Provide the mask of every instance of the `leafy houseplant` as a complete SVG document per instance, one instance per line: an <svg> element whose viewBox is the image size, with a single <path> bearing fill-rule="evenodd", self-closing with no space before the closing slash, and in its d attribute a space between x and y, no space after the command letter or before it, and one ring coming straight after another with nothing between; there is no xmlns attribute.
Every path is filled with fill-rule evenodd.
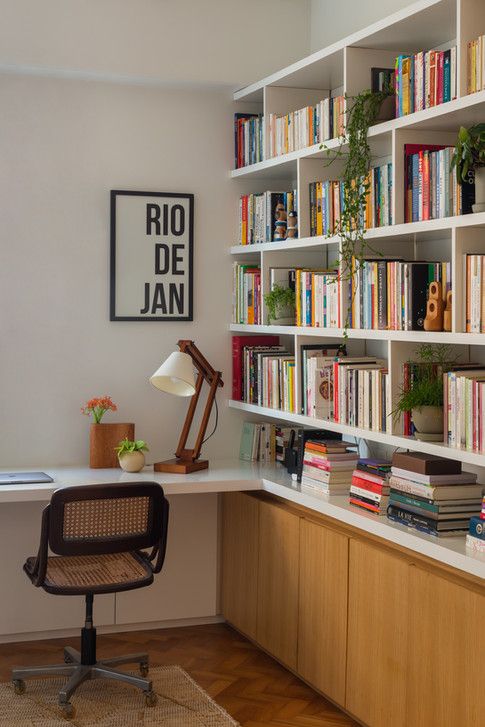
<svg viewBox="0 0 485 727"><path fill-rule="evenodd" d="M145 461L144 452L149 450L145 441L141 440L130 440L126 437L115 448L121 468L128 472L139 472L145 466Z"/></svg>
<svg viewBox="0 0 485 727"><path fill-rule="evenodd" d="M295 324L295 310L296 300L295 291L288 287L284 287L278 284L274 284L272 290L268 293L264 295L264 299L267 309L269 322L274 324L285 325Z"/></svg>
<svg viewBox="0 0 485 727"><path fill-rule="evenodd" d="M485 123L479 123L468 128L460 127L451 164L452 168L456 169L457 182L460 184L466 183L471 184L475 183L475 203L473 206L473 212L480 212L485 211Z"/></svg>

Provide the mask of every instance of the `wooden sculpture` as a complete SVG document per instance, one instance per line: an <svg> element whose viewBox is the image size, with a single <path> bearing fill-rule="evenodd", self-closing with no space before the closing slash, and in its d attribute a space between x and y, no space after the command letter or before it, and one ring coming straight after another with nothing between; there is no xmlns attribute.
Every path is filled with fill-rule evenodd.
<svg viewBox="0 0 485 727"><path fill-rule="evenodd" d="M293 210L289 212L288 216L287 225L287 238L298 238L297 212Z"/></svg>
<svg viewBox="0 0 485 727"><path fill-rule="evenodd" d="M442 296L441 282L434 281L429 284L429 292L427 304L426 316L424 322L424 331L443 331L443 322L444 304Z"/></svg>
<svg viewBox="0 0 485 727"><path fill-rule="evenodd" d="M452 328L452 292L451 290L447 292L446 299L446 306L444 312L443 323L443 327L444 331L451 332Z"/></svg>

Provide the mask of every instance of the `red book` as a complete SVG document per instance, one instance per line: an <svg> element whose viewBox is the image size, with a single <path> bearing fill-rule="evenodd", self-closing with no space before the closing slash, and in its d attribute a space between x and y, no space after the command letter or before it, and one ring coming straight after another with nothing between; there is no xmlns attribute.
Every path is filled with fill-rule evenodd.
<svg viewBox="0 0 485 727"><path fill-rule="evenodd" d="M279 345L279 337L270 335L232 336L232 370L233 374L232 385L232 396L233 400L242 401L243 385L242 379L243 373L243 350L245 346L275 346Z"/></svg>
<svg viewBox="0 0 485 727"><path fill-rule="evenodd" d="M387 484L385 485L374 483L360 478L353 475L351 482L351 484L366 490L372 492L382 495L383 487L386 487L388 493L389 487Z"/></svg>
<svg viewBox="0 0 485 727"><path fill-rule="evenodd" d="M422 220L430 220L430 185L429 162L429 150L423 150L423 161L422 170L423 178L422 182L423 186L423 211Z"/></svg>

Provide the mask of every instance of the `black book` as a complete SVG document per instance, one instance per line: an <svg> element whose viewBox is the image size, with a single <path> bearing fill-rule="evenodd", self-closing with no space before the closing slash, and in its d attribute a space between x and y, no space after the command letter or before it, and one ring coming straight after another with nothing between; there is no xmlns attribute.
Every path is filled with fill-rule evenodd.
<svg viewBox="0 0 485 727"><path fill-rule="evenodd" d="M469 525L469 518L464 518L442 521L437 521L432 518L412 512L400 507L393 505L389 505L387 509L387 513L391 517L413 525L431 530L439 531L446 530L458 530L460 529L467 530Z"/></svg>

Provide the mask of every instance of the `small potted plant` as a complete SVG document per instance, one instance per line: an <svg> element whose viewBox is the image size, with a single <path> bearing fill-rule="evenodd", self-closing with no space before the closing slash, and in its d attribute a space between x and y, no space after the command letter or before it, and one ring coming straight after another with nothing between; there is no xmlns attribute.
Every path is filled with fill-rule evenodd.
<svg viewBox="0 0 485 727"><path fill-rule="evenodd" d="M475 184L475 203L471 206L474 213L485 211L485 123L479 123L468 128L460 127L451 163L452 168L456 169L457 180L459 184Z"/></svg>
<svg viewBox="0 0 485 727"><path fill-rule="evenodd" d="M138 472L142 470L145 465L145 459L144 452L149 450L147 444L142 440L131 440L124 438L115 448L118 458L119 463L122 469L127 472Z"/></svg>
<svg viewBox="0 0 485 727"><path fill-rule="evenodd" d="M93 416L90 431L90 468L113 468L118 467L118 460L114 448L119 441L124 438L134 439L134 423L105 423L101 421L107 412L117 412L117 407L109 396L91 398L81 409L81 413L87 416Z"/></svg>
<svg viewBox="0 0 485 727"><path fill-rule="evenodd" d="M295 291L288 287L284 287L278 284L274 284L273 288L270 293L265 294L264 300L267 310L269 323L276 325L295 325L295 308L296 300Z"/></svg>

